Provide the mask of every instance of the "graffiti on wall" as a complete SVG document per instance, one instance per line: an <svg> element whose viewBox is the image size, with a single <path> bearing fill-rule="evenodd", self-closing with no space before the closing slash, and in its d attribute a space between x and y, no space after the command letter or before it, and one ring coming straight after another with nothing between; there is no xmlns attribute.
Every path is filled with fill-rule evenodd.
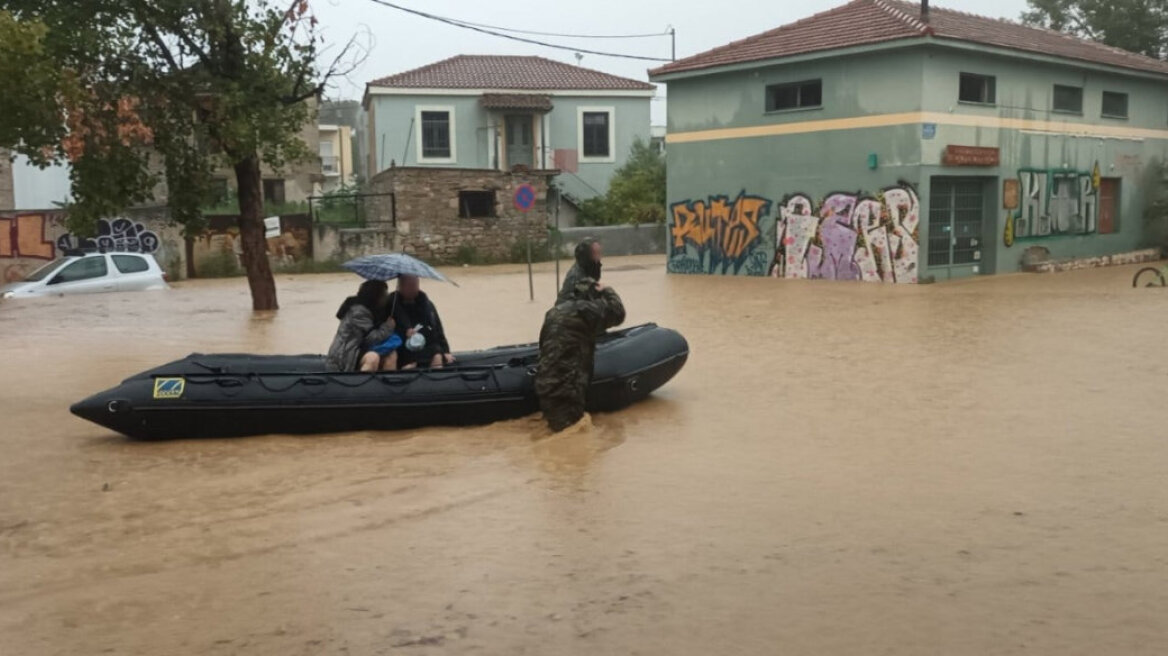
<svg viewBox="0 0 1168 656"><path fill-rule="evenodd" d="M760 275L765 273L767 254L763 247L761 220L770 214L773 203L770 199L748 194L743 190L734 200L726 196L711 196L704 200L687 200L672 204L670 210L672 223L670 229L671 240L669 270L678 273L710 273Z"/></svg>
<svg viewBox="0 0 1168 656"><path fill-rule="evenodd" d="M845 193L830 194L817 206L809 196L802 194L789 195L781 204L779 221L776 230L776 252L770 275L781 278L911 283L918 282L920 203L915 189L906 182L872 195Z"/></svg>
<svg viewBox="0 0 1168 656"><path fill-rule="evenodd" d="M58 238L56 245L62 250L84 248L91 248L112 252L156 253L161 245L161 241L156 233L146 228L142 223L126 218L117 218L113 219L99 219L97 225L97 235L92 238L83 238L67 233Z"/></svg>
<svg viewBox="0 0 1168 656"><path fill-rule="evenodd" d="M1007 218L1003 242L1009 247L1018 238L1031 238L1094 233L1097 229L1099 201L1100 173L1097 162L1092 172L1072 169L1023 169L1019 171L1021 194L1021 203L1019 208Z"/></svg>

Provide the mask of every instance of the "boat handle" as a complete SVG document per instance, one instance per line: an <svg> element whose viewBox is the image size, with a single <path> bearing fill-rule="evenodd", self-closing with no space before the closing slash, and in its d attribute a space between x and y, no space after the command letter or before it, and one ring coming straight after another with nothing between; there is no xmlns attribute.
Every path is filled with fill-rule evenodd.
<svg viewBox="0 0 1168 656"><path fill-rule="evenodd" d="M218 378L214 380L218 386L223 388L234 387L242 387L244 383L240 380L235 378Z"/></svg>
<svg viewBox="0 0 1168 656"><path fill-rule="evenodd" d="M317 377L302 377L300 380L301 383L308 386L322 386L327 384L327 380Z"/></svg>
<svg viewBox="0 0 1168 656"><path fill-rule="evenodd" d="M491 377L491 371L479 371L477 372L464 372L460 374L462 379L466 381L481 381L486 380Z"/></svg>

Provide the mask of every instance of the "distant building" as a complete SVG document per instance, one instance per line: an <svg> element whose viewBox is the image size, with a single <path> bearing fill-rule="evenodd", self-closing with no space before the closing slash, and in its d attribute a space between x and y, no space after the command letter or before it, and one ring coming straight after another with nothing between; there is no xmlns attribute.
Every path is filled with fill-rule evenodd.
<svg viewBox="0 0 1168 656"><path fill-rule="evenodd" d="M577 202L606 193L611 175L625 162L634 139L648 140L650 108L654 85L540 57L460 55L409 71L374 80L367 85L363 105L366 111L370 178L394 166L510 171L515 168L560 171L554 182L568 201Z"/></svg>
<svg viewBox="0 0 1168 656"><path fill-rule="evenodd" d="M356 182L367 182L370 177L366 168L369 159L368 152L369 139L365 131L366 123L360 101L352 100L344 101L325 101L321 104L318 120L321 125L343 126L349 128L350 135L351 171L351 179Z"/></svg>
<svg viewBox="0 0 1168 656"><path fill-rule="evenodd" d="M319 128L319 148L321 163L321 172L323 179L320 189L321 193L334 192L342 188L347 188L354 182L353 157L352 149L353 141L350 127L346 125L336 125L320 123Z"/></svg>
<svg viewBox="0 0 1168 656"><path fill-rule="evenodd" d="M8 151L0 149L0 210L12 210L15 206L12 163Z"/></svg>
<svg viewBox="0 0 1168 656"><path fill-rule="evenodd" d="M856 0L836 9L657 68L650 79L668 84L668 189L671 271L898 282L1018 271L1025 251L1047 253L1054 258L1137 257L1132 251L1146 245L1142 212L1155 193L1156 166L1168 158L1168 63L1059 33L973 15L890 0Z"/></svg>
<svg viewBox="0 0 1168 656"><path fill-rule="evenodd" d="M659 153L664 154L666 141L667 129L665 125L655 125L650 127L650 145Z"/></svg>

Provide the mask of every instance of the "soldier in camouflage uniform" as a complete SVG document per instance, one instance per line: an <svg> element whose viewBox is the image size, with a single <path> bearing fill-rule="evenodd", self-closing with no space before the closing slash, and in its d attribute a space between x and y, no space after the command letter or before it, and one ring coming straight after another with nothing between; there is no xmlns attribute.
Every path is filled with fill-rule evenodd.
<svg viewBox="0 0 1168 656"><path fill-rule="evenodd" d="M535 380L535 388L545 420L553 431L558 432L578 422L584 415L587 390L592 376L597 335L625 320L625 311L622 301L614 290L601 286L592 278L585 276L578 279L568 299L560 302L546 313L540 336L540 361Z"/></svg>
<svg viewBox="0 0 1168 656"><path fill-rule="evenodd" d="M601 274L601 262L602 252L600 243L592 238L586 238L577 245L574 252L575 263L569 270L566 275L557 299L557 304L572 299L575 293L575 288L578 282L585 277L590 278L595 282L599 282Z"/></svg>

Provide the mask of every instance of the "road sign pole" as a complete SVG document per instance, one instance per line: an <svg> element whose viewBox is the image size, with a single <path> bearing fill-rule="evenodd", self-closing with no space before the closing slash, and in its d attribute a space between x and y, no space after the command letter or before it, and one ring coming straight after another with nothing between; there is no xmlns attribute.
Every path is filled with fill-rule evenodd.
<svg viewBox="0 0 1168 656"><path fill-rule="evenodd" d="M522 183L515 189L513 197L513 204L518 211L526 214L534 207L536 200L536 193L534 187L529 183ZM528 231L525 235L529 281L529 292L530 300L534 302L534 290L532 261L530 220L529 219ZM545 201L545 212L546 210L546 199Z"/></svg>

